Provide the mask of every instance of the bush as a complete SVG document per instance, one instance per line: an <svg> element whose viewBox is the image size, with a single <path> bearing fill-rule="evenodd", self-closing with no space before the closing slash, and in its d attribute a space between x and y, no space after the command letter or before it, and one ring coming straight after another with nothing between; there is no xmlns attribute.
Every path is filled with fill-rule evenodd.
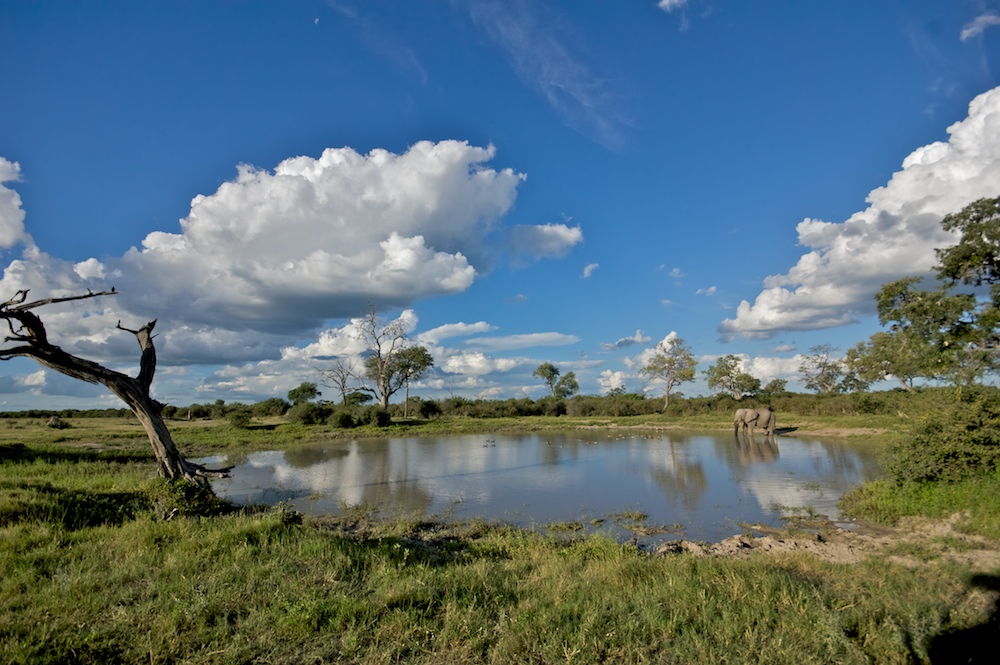
<svg viewBox="0 0 1000 665"><path fill-rule="evenodd" d="M440 405L443 415L461 415L466 416L470 415L474 403L462 397L451 397L444 400Z"/></svg>
<svg viewBox="0 0 1000 665"><path fill-rule="evenodd" d="M159 517L169 517L175 514L195 516L208 516L222 514L233 511L233 506L227 501L216 496L210 486L181 480L173 481L162 479L154 479L146 488L146 495Z"/></svg>
<svg viewBox="0 0 1000 665"><path fill-rule="evenodd" d="M332 426L343 429L348 429L356 427L359 424L351 413L345 410L341 410L336 412L329 418L328 423Z"/></svg>
<svg viewBox="0 0 1000 665"><path fill-rule="evenodd" d="M1000 468L1000 389L992 387L975 387L964 389L949 403L924 415L916 425L908 438L890 449L886 465L886 473L898 484L915 481L955 482L982 473L988 473Z"/></svg>
<svg viewBox="0 0 1000 665"><path fill-rule="evenodd" d="M567 414L567 407L566 403L563 399L554 397L546 397L537 401L545 416L562 416Z"/></svg>
<svg viewBox="0 0 1000 665"><path fill-rule="evenodd" d="M888 415L896 413L899 409L897 394L889 392L884 392L880 393L856 393L852 396L855 403L855 408L858 414L867 415Z"/></svg>
<svg viewBox="0 0 1000 665"><path fill-rule="evenodd" d="M364 425L370 425L378 427L387 427L391 422L391 415L379 406L374 406L365 407L361 412L359 419L360 423Z"/></svg>
<svg viewBox="0 0 1000 665"><path fill-rule="evenodd" d="M58 416L52 415L46 423L47 427L55 429L66 429L71 427L70 424Z"/></svg>
<svg viewBox="0 0 1000 665"><path fill-rule="evenodd" d="M435 400L422 400L419 407L419 413L421 417L427 419L440 416L442 412L441 408Z"/></svg>
<svg viewBox="0 0 1000 665"><path fill-rule="evenodd" d="M248 429L252 418L250 411L246 410L237 410L229 413L228 416L228 420L231 426L238 429Z"/></svg>
<svg viewBox="0 0 1000 665"><path fill-rule="evenodd" d="M291 407L285 416L292 422L307 425L312 425L325 423L332 414L332 410L328 407L310 402L301 402L301 403Z"/></svg>
<svg viewBox="0 0 1000 665"><path fill-rule="evenodd" d="M261 417L274 416L282 416L288 411L291 406L285 399L275 397L266 399L253 405L252 410L254 414Z"/></svg>

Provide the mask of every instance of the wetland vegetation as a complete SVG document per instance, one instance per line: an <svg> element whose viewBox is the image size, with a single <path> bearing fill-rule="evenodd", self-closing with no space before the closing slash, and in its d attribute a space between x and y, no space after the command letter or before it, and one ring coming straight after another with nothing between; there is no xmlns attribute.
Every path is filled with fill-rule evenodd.
<svg viewBox="0 0 1000 665"><path fill-rule="evenodd" d="M304 516L284 506L234 508L191 483L160 480L143 428L116 413L93 419L62 412L63 428L48 427L43 413L0 419L0 655L4 662L217 663L385 662L684 663L929 662L973 656L997 635L1000 569L995 542L1000 538L1000 476L987 449L981 465L972 470L968 456L990 447L988 437L956 437L977 417L980 433L991 426L995 392L988 388L956 399L946 391L873 393L866 398L789 395L777 409L779 435L826 434L868 441L900 464L887 476L849 493L841 508L872 527L848 534L806 512L781 531L748 531L725 546L694 545L656 552L597 532L525 530L483 520L376 519L370 506L353 506L334 517ZM189 457L270 447L293 450L308 442L409 432L543 431L606 428L730 430L732 418L722 400L674 398L668 414L481 417L453 414L344 429L333 424L305 425L281 416L256 415L241 427L225 418L168 421L178 445ZM919 478L903 463L914 440L927 442L934 432L947 432L954 446L935 463L942 474ZM642 513L622 511L623 519L642 522ZM826 556L836 544L851 557Z"/></svg>

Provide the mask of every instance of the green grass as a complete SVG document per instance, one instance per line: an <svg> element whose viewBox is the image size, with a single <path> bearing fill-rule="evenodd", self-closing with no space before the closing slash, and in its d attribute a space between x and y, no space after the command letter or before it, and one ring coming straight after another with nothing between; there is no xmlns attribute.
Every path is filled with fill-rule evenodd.
<svg viewBox="0 0 1000 665"><path fill-rule="evenodd" d="M255 418L247 429L233 427L227 420L169 420L167 424L178 447L188 457L223 452L284 448L324 441L393 436L464 434L518 433L594 429L633 428L639 430L687 429L711 431L731 430L732 426L727 416L715 414L679 416L657 414L625 417L549 417L545 416L492 418L448 417L429 420L395 420L389 427L379 428L370 426L348 429L341 429L326 425L309 426L288 422L281 417ZM123 454L148 455L149 445L145 433L135 418L67 418L67 429L49 429L41 419L0 419L0 445L27 445L37 449L78 447L111 454L117 451ZM848 437L854 432L875 444L890 440L903 421L894 416L788 416L779 419L778 428L802 434L819 431L840 430Z"/></svg>
<svg viewBox="0 0 1000 665"><path fill-rule="evenodd" d="M0 661L15 663L282 663L323 662L390 663L799 663L930 662L944 640L956 638L961 646L990 625L991 608L972 601L983 596L970 572L936 559L914 570L879 558L852 566L828 564L807 555L757 556L743 560L699 559L687 554L659 558L601 535L529 532L483 522L438 523L416 518L377 522L370 508L358 507L337 518L304 520L284 509L229 511L205 498L154 478L154 465L141 454L117 449L99 452L75 444L47 442L36 447L0 444ZM993 511L994 523L1000 508L984 503L983 514ZM641 522L639 512L616 516Z"/></svg>
<svg viewBox="0 0 1000 665"><path fill-rule="evenodd" d="M1000 472L989 475L982 475L953 483L911 482L898 485L887 480L874 481L853 490L842 499L841 506L848 515L883 524L895 524L900 518L908 516L925 516L933 518L946 518L958 512L965 514L958 526L966 532L985 536L1000 541Z"/></svg>

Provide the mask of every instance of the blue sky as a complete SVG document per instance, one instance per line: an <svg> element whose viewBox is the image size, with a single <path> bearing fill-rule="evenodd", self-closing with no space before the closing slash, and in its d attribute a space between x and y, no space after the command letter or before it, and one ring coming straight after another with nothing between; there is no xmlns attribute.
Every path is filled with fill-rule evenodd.
<svg viewBox="0 0 1000 665"><path fill-rule="evenodd" d="M719 354L738 354L759 379L785 378L797 389L800 356L819 343L843 352L876 331L872 296L880 284L905 275L930 273L935 248L951 241L938 227L941 216L1000 189L1000 0L845 2L662 0L519 0L100 2L28 2L0 2L0 258L3 294L27 288L38 298L116 287L120 296L42 310L52 337L71 351L129 371L138 363L135 340L114 328L159 319L157 397L170 403L258 401L317 378L316 368L361 352L352 321L374 303L386 320L402 316L413 340L433 351L436 369L413 390L424 396L540 397L545 389L530 373L543 361L576 373L583 393L597 394L616 386L662 394L637 374L646 353L671 334L683 338L706 368ZM0 364L0 408L114 406L114 397L19 359ZM680 391L705 394L702 377Z"/></svg>

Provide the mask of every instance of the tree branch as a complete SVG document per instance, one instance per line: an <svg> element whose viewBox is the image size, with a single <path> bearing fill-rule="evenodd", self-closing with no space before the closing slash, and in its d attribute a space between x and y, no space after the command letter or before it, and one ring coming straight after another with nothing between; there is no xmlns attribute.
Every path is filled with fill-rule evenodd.
<svg viewBox="0 0 1000 665"><path fill-rule="evenodd" d="M182 479L202 483L208 478L227 477L232 467L212 470L185 460L176 447L161 415L162 405L149 395L156 365L156 355L152 332L156 323L155 319L136 331L126 328L118 322L117 328L134 334L142 352L139 375L133 378L89 360L75 356L50 343L42 320L30 310L44 305L81 300L108 295L118 295L116 290L89 293L76 296L44 299L26 303L28 290L17 291L16 295L0 305L0 319L6 320L11 333L6 342L21 342L20 346L0 350L0 361L19 356L31 357L44 366L76 379L91 383L101 383L127 404L144 428L150 441L161 475L171 479Z"/></svg>

